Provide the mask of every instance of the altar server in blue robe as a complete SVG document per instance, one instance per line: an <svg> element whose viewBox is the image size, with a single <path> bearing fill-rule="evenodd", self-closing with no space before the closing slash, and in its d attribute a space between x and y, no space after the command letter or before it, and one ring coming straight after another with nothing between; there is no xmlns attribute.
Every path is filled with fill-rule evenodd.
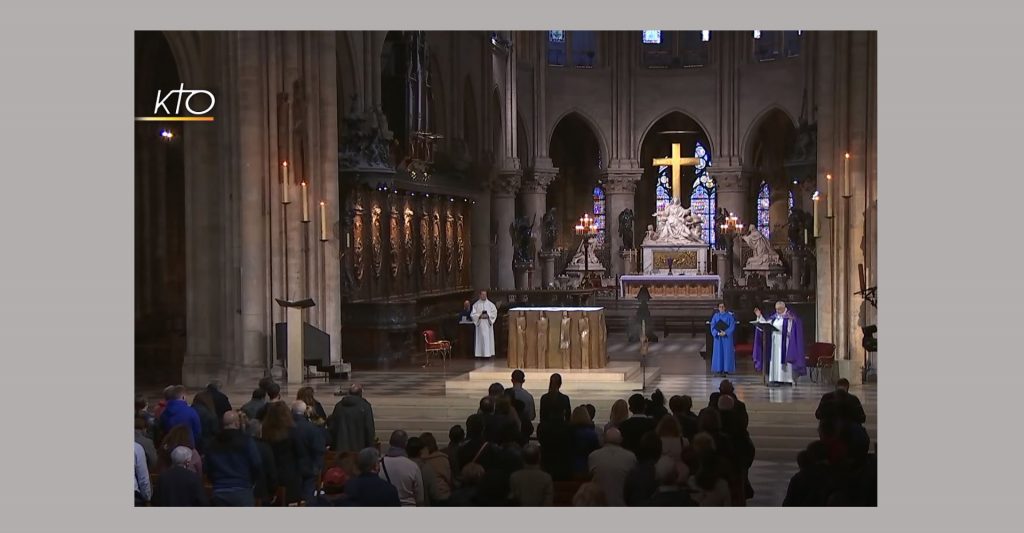
<svg viewBox="0 0 1024 533"><path fill-rule="evenodd" d="M711 334L714 340L713 345L711 369L717 375L727 375L735 372L735 359L734 336L736 321L732 313L727 311L724 303L718 303L718 310L713 316L710 321ZM720 324L724 324L724 328Z"/></svg>

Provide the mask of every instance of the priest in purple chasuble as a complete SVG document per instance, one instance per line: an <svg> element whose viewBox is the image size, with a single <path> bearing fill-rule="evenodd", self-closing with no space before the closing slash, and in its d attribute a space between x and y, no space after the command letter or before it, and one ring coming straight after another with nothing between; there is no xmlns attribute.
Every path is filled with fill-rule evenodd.
<svg viewBox="0 0 1024 533"><path fill-rule="evenodd" d="M753 359L756 369L760 372L764 372L767 364L768 384L795 384L795 377L805 375L806 369L802 322L793 311L788 310L784 302L778 301L775 306L775 313L766 319L759 309L755 308L756 322L771 323L778 331L772 333L770 345L770 353L764 354L764 342L761 331L755 328L753 351Z"/></svg>

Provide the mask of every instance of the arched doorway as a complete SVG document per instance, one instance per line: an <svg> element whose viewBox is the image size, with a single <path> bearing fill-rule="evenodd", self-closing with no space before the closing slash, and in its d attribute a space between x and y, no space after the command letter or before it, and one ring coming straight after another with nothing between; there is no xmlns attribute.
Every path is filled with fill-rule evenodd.
<svg viewBox="0 0 1024 533"><path fill-rule="evenodd" d="M749 162L751 181L748 188L750 195L747 201L749 212L752 216L750 223L756 223L762 232L767 234L772 244L783 245L787 243L787 235L783 228L788 220L790 209L793 204L793 184L784 166L786 156L792 148L796 135L796 130L790 117L780 109L773 108L762 115L752 128L748 138L746 154Z"/></svg>
<svg viewBox="0 0 1024 533"><path fill-rule="evenodd" d="M581 215L594 212L594 190L599 184L599 177L605 155L601 153L601 145L595 132L588 121L576 113L569 113L558 122L553 131L549 147L549 153L555 167L559 169L558 177L548 186L546 202L549 208L554 207L559 218L560 233L555 245L575 251L580 239L574 235L573 229ZM598 246L597 250L598 258L608 266L605 247ZM600 237L595 239L595 243L603 242Z"/></svg>

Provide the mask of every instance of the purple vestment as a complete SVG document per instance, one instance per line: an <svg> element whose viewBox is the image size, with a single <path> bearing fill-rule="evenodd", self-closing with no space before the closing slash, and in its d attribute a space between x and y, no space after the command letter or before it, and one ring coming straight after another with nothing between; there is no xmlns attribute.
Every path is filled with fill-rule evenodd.
<svg viewBox="0 0 1024 533"><path fill-rule="evenodd" d="M806 374L806 366L802 322L792 310L787 309L782 328L782 356L785 363L790 363L794 374L801 376ZM763 342L761 330L755 327L753 350L753 360L757 371L762 371L764 358L762 354L762 346ZM774 313L767 321L772 322L778 317L778 313ZM767 357L770 358L770 351Z"/></svg>

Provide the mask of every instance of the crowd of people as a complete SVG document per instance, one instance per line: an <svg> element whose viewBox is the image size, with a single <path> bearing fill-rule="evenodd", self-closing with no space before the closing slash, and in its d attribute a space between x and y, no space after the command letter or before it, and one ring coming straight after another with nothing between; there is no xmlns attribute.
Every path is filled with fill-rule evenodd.
<svg viewBox="0 0 1024 533"><path fill-rule="evenodd" d="M307 386L290 403L281 397L281 387L270 378L262 380L249 401L235 411L217 383L211 383L188 403L184 386L167 387L162 401L152 411L144 398L136 398L135 439L135 505L172 506L252 506L256 505L367 506L743 506L755 494L748 475L757 451L748 431L749 414L727 379L697 413L689 396L666 397L657 389L649 398L637 393L615 402L602 423L593 404L574 404L561 390L561 375L552 374L547 391L537 400L524 388L525 373L513 371L509 388L495 382L463 424L450 428L447 447L441 448L434 434L410 435L400 429L392 432L386 445L376 441L373 410L358 384L352 385L328 414ZM824 395L815 414L819 421L819 438L798 455L799 470L791 479L783 506L875 505L875 464L864 422L864 410L843 379L835 391Z"/></svg>

